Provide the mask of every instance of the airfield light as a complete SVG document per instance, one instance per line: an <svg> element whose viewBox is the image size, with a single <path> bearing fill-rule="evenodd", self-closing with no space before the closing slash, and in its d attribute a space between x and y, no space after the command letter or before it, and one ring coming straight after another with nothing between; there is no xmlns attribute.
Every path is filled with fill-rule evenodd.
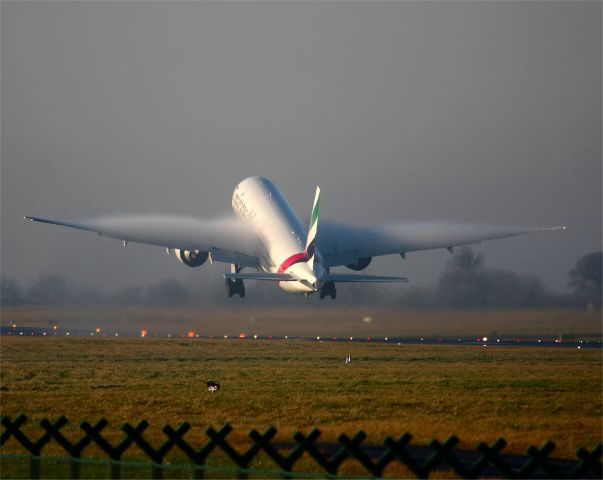
<svg viewBox="0 0 603 480"><path fill-rule="evenodd" d="M488 338L489 337L483 337L483 341L486 342L487 342Z"/></svg>
<svg viewBox="0 0 603 480"><path fill-rule="evenodd" d="M66 332L66 336L69 336L70 334L70 332Z"/></svg>
<svg viewBox="0 0 603 480"><path fill-rule="evenodd" d="M58 329L58 325L53 325L53 330L57 331L56 330Z"/></svg>
<svg viewBox="0 0 603 480"><path fill-rule="evenodd" d="M201 336L198 334L196 334L195 338L199 338Z"/></svg>
<svg viewBox="0 0 603 480"><path fill-rule="evenodd" d="M240 339L244 339L246 338L246 334L244 333L240 333L239 337Z"/></svg>
<svg viewBox="0 0 603 480"><path fill-rule="evenodd" d="M224 335L224 339L227 339L228 337L228 335Z"/></svg>
<svg viewBox="0 0 603 480"><path fill-rule="evenodd" d="M353 337L350 337L349 340L352 341L353 339Z"/></svg>
<svg viewBox="0 0 603 480"><path fill-rule="evenodd" d="M320 336L317 336L316 339L319 340L320 340Z"/></svg>
<svg viewBox="0 0 603 480"><path fill-rule="evenodd" d="M385 339L386 343L388 341L388 337L385 337L384 341Z"/></svg>
<svg viewBox="0 0 603 480"><path fill-rule="evenodd" d="M256 339L258 338L257 334L254 334L253 338ZM287 338L286 336L285 338Z"/></svg>
<svg viewBox="0 0 603 480"><path fill-rule="evenodd" d="M43 332L43 336L46 336L46 332Z"/></svg>
<svg viewBox="0 0 603 480"><path fill-rule="evenodd" d="M13 330L14 329L18 326L17 325L13 323L12 326Z"/></svg>
<svg viewBox="0 0 603 480"><path fill-rule="evenodd" d="M187 338L194 338L195 336L195 332L193 330L189 330L187 333Z"/></svg>
<svg viewBox="0 0 603 480"><path fill-rule="evenodd" d="M100 333L101 332L101 328L97 327L96 327L95 331L96 333Z"/></svg>
<svg viewBox="0 0 603 480"><path fill-rule="evenodd" d="M372 339L371 335L370 337L369 335L367 338L367 341L371 341Z"/></svg>
<svg viewBox="0 0 603 480"><path fill-rule="evenodd" d="M117 332L114 334L116 338L117 336L118 338L118 333Z"/></svg>
<svg viewBox="0 0 603 480"><path fill-rule="evenodd" d="M148 331L146 329L142 329L140 333L140 337L143 338L144 338L148 335Z"/></svg>

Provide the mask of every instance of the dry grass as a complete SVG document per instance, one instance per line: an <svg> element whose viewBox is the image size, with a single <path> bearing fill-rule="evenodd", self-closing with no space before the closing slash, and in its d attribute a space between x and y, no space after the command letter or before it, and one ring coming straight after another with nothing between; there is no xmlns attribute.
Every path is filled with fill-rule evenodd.
<svg viewBox="0 0 603 480"><path fill-rule="evenodd" d="M527 446L552 439L558 446L555 456L573 458L577 446L591 447L601 441L602 393L601 350L450 346L406 346L333 342L225 340L74 338L1 338L2 415L12 416L24 411L33 421L65 415L72 421L66 430L73 439L79 436L77 425L83 420L93 422L104 416L110 421L110 438L121 438L120 423L147 419L152 425L145 434L156 445L163 441L162 425L190 421L195 443L204 438L204 427L230 422L235 429L231 436L239 446L247 445L247 430L274 425L279 429L281 439L290 439L294 430L308 431L312 425L320 427L326 440L335 438L338 432L354 433L358 428L367 431L371 442L380 442L385 434L396 436L407 430L420 442L456 434L467 447L502 436L508 441L510 451L523 452ZM208 379L220 380L222 388L217 394L208 393L204 382ZM28 427L34 437L41 432L35 424ZM3 451L18 450L12 440ZM353 363L345 366L344 357L352 354Z"/></svg>

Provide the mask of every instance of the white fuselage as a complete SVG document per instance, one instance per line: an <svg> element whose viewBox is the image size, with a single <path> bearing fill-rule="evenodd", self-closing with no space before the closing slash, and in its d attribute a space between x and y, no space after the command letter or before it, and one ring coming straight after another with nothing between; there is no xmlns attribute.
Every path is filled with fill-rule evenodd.
<svg viewBox="0 0 603 480"><path fill-rule="evenodd" d="M290 273L302 279L298 281L289 281L279 282L279 286L284 290L294 293L305 294L317 291L320 287L317 283L315 274L306 262L305 245L307 234L306 230L289 204L278 188L269 180L262 177L249 177L238 184L233 192L232 203L233 209L238 216L252 225L259 239L260 261L260 268L266 272L279 273Z"/></svg>

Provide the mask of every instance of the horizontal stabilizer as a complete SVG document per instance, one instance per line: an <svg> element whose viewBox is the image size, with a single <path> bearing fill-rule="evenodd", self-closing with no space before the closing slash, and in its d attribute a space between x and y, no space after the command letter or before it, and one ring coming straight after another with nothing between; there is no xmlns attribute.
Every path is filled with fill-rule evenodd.
<svg viewBox="0 0 603 480"><path fill-rule="evenodd" d="M277 281L296 281L300 279L290 274L283 273L255 272L249 273L223 273L224 278L229 279L254 280Z"/></svg>
<svg viewBox="0 0 603 480"><path fill-rule="evenodd" d="M382 276L372 275L346 274L326 274L319 279L323 281L331 281L341 283L363 282L370 283L384 283L388 282L403 283L409 282L407 277Z"/></svg>

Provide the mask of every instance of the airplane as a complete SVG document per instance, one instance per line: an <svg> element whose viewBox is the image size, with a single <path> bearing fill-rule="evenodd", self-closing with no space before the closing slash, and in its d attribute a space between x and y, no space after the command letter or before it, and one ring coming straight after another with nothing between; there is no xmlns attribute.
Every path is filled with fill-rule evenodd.
<svg viewBox="0 0 603 480"><path fill-rule="evenodd" d="M230 272L223 274L229 298L235 295L245 296L244 280L256 280L276 282L281 289L294 294L309 295L318 292L321 299L327 297L336 298L336 284L352 282L385 282L406 283L408 277L341 273L331 272L333 267L344 266L354 271L361 271L369 265L373 257L396 254L405 259L408 252L442 248L446 248L452 253L453 247L541 231L562 230L566 227L550 227L534 228L442 222L408 222L369 226L322 220L319 227L320 187L316 188L309 225L306 229L278 187L268 178L255 176L244 179L236 186L232 198L233 217L228 219L204 220L189 217L157 215L127 215L104 217L80 221L64 221L32 216L23 217L28 220L93 232L103 236L122 240L125 247L130 242L147 244L164 247L181 262L190 267L199 267L207 261L230 263ZM242 272L243 268L255 269L253 272Z"/></svg>

